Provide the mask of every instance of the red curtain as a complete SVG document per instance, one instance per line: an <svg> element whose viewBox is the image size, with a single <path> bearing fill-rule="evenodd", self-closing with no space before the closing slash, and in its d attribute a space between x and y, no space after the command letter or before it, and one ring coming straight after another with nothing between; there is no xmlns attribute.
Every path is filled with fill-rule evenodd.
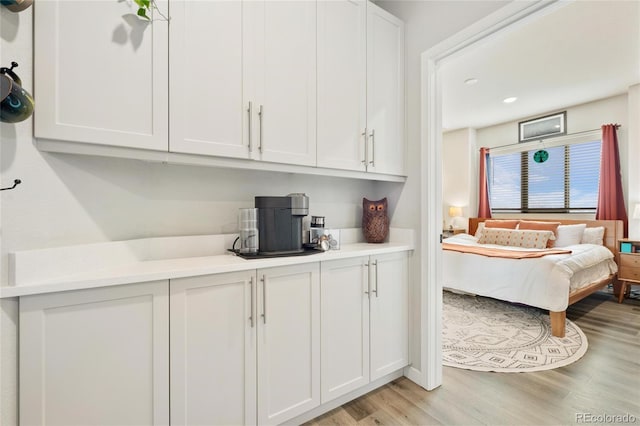
<svg viewBox="0 0 640 426"><path fill-rule="evenodd" d="M483 218L491 218L491 210L489 200L487 169L487 161L489 152L489 148L483 148L480 149L479 164L479 198L478 217Z"/></svg>
<svg viewBox="0 0 640 426"><path fill-rule="evenodd" d="M628 221L624 199L621 177L619 153L616 128L617 130L617 125L613 124L602 125L601 165L600 168L600 177L597 208L596 211L596 220L622 220L624 225L624 236L628 236Z"/></svg>

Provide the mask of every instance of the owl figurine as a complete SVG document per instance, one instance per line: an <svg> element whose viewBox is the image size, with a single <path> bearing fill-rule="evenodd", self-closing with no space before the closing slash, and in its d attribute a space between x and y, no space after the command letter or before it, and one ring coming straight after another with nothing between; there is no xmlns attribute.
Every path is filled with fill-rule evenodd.
<svg viewBox="0 0 640 426"><path fill-rule="evenodd" d="M365 239L368 243L383 243L389 232L389 219L387 211L387 197L377 201L371 201L363 197L363 207L362 226Z"/></svg>

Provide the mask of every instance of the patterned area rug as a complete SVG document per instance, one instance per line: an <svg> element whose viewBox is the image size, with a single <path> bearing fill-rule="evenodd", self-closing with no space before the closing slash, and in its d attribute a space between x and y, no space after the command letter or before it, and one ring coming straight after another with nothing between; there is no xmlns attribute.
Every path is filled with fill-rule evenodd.
<svg viewBox="0 0 640 426"><path fill-rule="evenodd" d="M584 355L588 346L587 338L577 325L567 319L566 336L562 338L552 336L548 312L538 309L478 296L461 295L444 290L443 299L443 364L447 366L478 371L511 372L529 372L553 369L573 363Z"/></svg>

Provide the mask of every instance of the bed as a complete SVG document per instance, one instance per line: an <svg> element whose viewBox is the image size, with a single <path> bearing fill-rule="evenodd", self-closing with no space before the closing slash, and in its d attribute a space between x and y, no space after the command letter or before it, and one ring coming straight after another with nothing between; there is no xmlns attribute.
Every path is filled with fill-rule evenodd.
<svg viewBox="0 0 640 426"><path fill-rule="evenodd" d="M550 219L530 219L538 222L558 222L562 225L574 225L562 229L575 228L584 223L590 235L600 227L605 228L601 244L574 244L566 246L549 248L533 248L507 247L491 244L478 244L478 239L474 237L478 226L484 222L485 218L469 218L469 234L458 234L443 241L443 288L450 290L479 295L549 310L552 334L564 338L567 306L576 302L615 281L618 255L617 240L622 238L623 228L622 221ZM495 250L498 254L476 254L475 250L482 250L486 248ZM500 257L502 252L520 252L513 255L518 259Z"/></svg>

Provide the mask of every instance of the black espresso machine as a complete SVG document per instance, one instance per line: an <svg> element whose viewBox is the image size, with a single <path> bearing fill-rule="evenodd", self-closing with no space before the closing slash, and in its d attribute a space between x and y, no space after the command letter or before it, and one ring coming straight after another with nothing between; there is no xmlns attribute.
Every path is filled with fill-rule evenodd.
<svg viewBox="0 0 640 426"><path fill-rule="evenodd" d="M270 256L301 254L306 251L303 247L303 218L308 215L309 205L309 198L304 193L295 193L285 196L255 196L255 206L258 210L259 250L259 255Z"/></svg>

